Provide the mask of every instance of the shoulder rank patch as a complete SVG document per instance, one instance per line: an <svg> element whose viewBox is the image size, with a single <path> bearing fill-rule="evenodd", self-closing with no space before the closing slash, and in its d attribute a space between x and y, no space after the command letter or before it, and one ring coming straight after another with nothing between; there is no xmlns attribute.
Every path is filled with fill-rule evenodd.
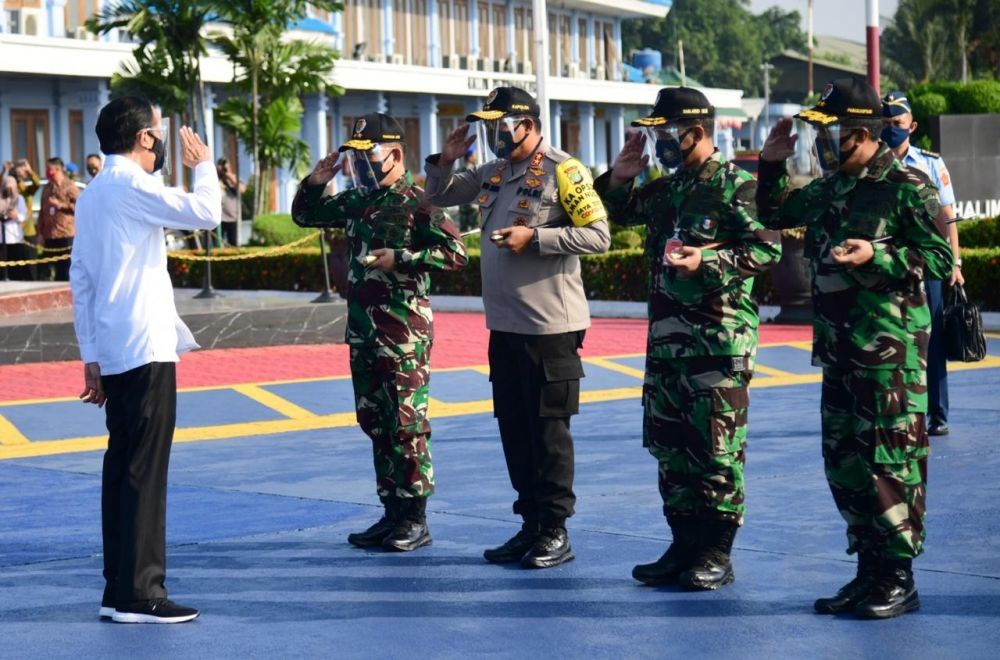
<svg viewBox="0 0 1000 660"><path fill-rule="evenodd" d="M597 192L594 188L590 171L577 160L570 158L559 164L556 168L556 176L560 201L575 226L585 226L607 218L607 214L603 204Z"/></svg>
<svg viewBox="0 0 1000 660"><path fill-rule="evenodd" d="M538 150L532 157L529 166L534 167L539 167L543 161L544 156L544 152Z"/></svg>
<svg viewBox="0 0 1000 660"><path fill-rule="evenodd" d="M502 183L502 177L500 173L496 173L498 174L495 174L489 178L489 182L492 184L498 184Z"/></svg>
<svg viewBox="0 0 1000 660"><path fill-rule="evenodd" d="M545 174L545 170L541 168L529 167L527 171L531 174L535 176L542 176Z"/></svg>
<svg viewBox="0 0 1000 660"><path fill-rule="evenodd" d="M941 157L939 153L931 151L924 149L920 149L920 152L925 155L934 158L936 158L940 159Z"/></svg>
<svg viewBox="0 0 1000 660"><path fill-rule="evenodd" d="M484 193L477 198L476 203L481 205L486 203L489 199L489 195Z"/></svg>

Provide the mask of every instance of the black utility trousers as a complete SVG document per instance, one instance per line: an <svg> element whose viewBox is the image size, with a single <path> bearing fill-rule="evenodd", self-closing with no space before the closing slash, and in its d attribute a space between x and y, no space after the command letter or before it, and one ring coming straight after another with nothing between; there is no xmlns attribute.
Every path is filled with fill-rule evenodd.
<svg viewBox="0 0 1000 660"><path fill-rule="evenodd" d="M578 351L583 342L584 331L545 335L528 335L491 331L489 345L490 378L493 392L494 414L497 419L511 483L518 495L512 510L522 517L528 527L538 525L544 529L564 527L566 519L574 514L574 451L569 418L579 410L579 379L584 376Z"/></svg>

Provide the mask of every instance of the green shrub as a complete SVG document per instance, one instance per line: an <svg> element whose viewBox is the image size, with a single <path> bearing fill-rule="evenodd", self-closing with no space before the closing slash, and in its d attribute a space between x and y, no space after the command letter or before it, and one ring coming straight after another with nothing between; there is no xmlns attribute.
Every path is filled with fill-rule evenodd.
<svg viewBox="0 0 1000 660"><path fill-rule="evenodd" d="M908 97L913 111L914 118L920 125L927 126L928 121L931 117L948 114L948 102L946 97L938 93L929 92L913 97Z"/></svg>
<svg viewBox="0 0 1000 660"><path fill-rule="evenodd" d="M294 224L289 214L276 213L257 216L253 221L251 238L249 244L253 246L274 246L287 244L316 231L315 228L302 228Z"/></svg>
<svg viewBox="0 0 1000 660"><path fill-rule="evenodd" d="M630 229L621 229L614 232L611 236L611 249L618 250L642 248L645 239L638 233Z"/></svg>
<svg viewBox="0 0 1000 660"><path fill-rule="evenodd" d="M958 224L959 236L959 243L962 248L1000 248L1000 217L965 221Z"/></svg>
<svg viewBox="0 0 1000 660"><path fill-rule="evenodd" d="M909 89L907 94L917 121L924 121L930 117L945 114L979 114L1000 113L1000 81L990 80L979 80L968 83L952 82L942 82L918 84ZM943 108L941 99L944 100Z"/></svg>
<svg viewBox="0 0 1000 660"><path fill-rule="evenodd" d="M279 256L213 263L213 283L216 288L223 289L320 291L323 274L318 247L296 248ZM648 297L648 262L642 249L612 250L604 255L584 256L580 261L586 294L589 299L606 300L645 301ZM1000 310L1000 288L995 283L1000 273L1000 248L995 243L993 247L962 247L963 269L969 298L989 310ZM469 264L461 272L431 272L432 294L475 296L481 295L480 254L479 250L469 250ZM167 261L174 287L197 288L203 286L204 262L188 261L172 258ZM777 304L769 276L755 278L754 297L761 306ZM240 250L228 249L212 252L219 255L240 254L260 250L252 248ZM997 229L974 229L970 236L985 235ZM970 222L970 227L986 226L986 221Z"/></svg>
<svg viewBox="0 0 1000 660"><path fill-rule="evenodd" d="M961 86L955 91L950 111L955 114L983 114L1000 113L1000 82L991 80L978 80Z"/></svg>

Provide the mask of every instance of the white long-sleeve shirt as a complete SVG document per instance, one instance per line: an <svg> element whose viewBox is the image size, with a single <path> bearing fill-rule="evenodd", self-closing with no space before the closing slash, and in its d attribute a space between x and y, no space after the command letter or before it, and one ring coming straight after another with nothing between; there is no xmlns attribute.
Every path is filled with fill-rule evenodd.
<svg viewBox="0 0 1000 660"><path fill-rule="evenodd" d="M17 211L17 217L14 219L8 217L6 211L3 212L0 224L3 226L4 239L7 245L14 245L20 243L24 240L24 225L27 215L27 208L23 197L17 195L16 201L10 201L8 206L13 206Z"/></svg>
<svg viewBox="0 0 1000 660"><path fill-rule="evenodd" d="M73 296L74 322L82 360L86 363L98 362L104 375L122 373L152 362L177 362L178 354L198 347L190 331L177 315L167 265L164 228L196 230L214 228L221 222L221 195L215 165L205 161L195 168L193 192L164 186L161 176L148 175L135 161L113 154L107 158L104 170L80 195L76 208L76 237L73 245L70 278Z"/></svg>

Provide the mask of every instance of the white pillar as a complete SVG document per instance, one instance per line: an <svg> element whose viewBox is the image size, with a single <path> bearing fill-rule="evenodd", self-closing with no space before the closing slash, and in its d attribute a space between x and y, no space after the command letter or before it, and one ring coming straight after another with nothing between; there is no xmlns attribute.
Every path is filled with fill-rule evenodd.
<svg viewBox="0 0 1000 660"><path fill-rule="evenodd" d="M304 114L302 124L302 138L310 147L310 161L315 162L327 155L327 148L329 143L328 126L328 100L326 95L321 93L304 97Z"/></svg>
<svg viewBox="0 0 1000 660"><path fill-rule="evenodd" d="M468 3L469 7L470 52L470 57L473 61L481 56L479 48L479 30L478 1L472 0ZM470 62L469 66L470 70L476 68L474 62Z"/></svg>
<svg viewBox="0 0 1000 660"><path fill-rule="evenodd" d="M343 22L343 11L337 11L332 13L330 23L334 31L333 43L333 47L341 53L341 57L345 57L344 51L348 46L345 42L345 34ZM352 43L349 47L354 48ZM349 53L345 56L349 57Z"/></svg>
<svg viewBox="0 0 1000 660"><path fill-rule="evenodd" d="M586 166L591 167L596 164L595 117L594 107L592 103L585 102L578 104L578 108L580 132L580 151L579 158Z"/></svg>
<svg viewBox="0 0 1000 660"><path fill-rule="evenodd" d="M608 153L607 144L608 123L606 118L595 120L595 161L594 165L598 172L601 173L609 169L609 165L611 161L611 157Z"/></svg>
<svg viewBox="0 0 1000 660"><path fill-rule="evenodd" d="M551 113L550 133L548 137L549 144L557 148L561 148L561 111L562 113L561 103L557 101L552 101L550 105Z"/></svg>
<svg viewBox="0 0 1000 660"><path fill-rule="evenodd" d="M394 35L393 6L391 0L382 0L382 7L383 37L383 55L388 56L394 54L394 48L395 40Z"/></svg>
<svg viewBox="0 0 1000 660"><path fill-rule="evenodd" d="M438 151L439 147L437 100L434 95L427 95L422 98L421 106L419 110L420 115L420 141L422 149L419 160L422 163L427 156Z"/></svg>
<svg viewBox="0 0 1000 660"><path fill-rule="evenodd" d="M596 58L595 29L595 19L593 15L588 15L587 19L587 53L586 53L588 72L588 78L591 74L597 63Z"/></svg>
<svg viewBox="0 0 1000 660"><path fill-rule="evenodd" d="M204 100L205 106L204 127L205 141L210 153L217 160L221 155L216 151L222 143L216 140L214 113L216 106L216 95L211 85L206 83L204 86Z"/></svg>
<svg viewBox="0 0 1000 660"><path fill-rule="evenodd" d="M84 145L84 153L101 153L99 142L95 132L98 116L101 109L109 101L109 90L107 81L100 80L96 82L94 89L79 93L78 103L82 108L84 129L83 133ZM0 137L9 134L9 131L0 132ZM5 153L9 152L0 148L0 152Z"/></svg>
<svg viewBox="0 0 1000 660"><path fill-rule="evenodd" d="M515 28L515 23L514 0L506 0L506 9L508 40L508 51L504 56L507 60L511 72L517 73L514 63L516 59L516 41L517 36Z"/></svg>
<svg viewBox="0 0 1000 660"><path fill-rule="evenodd" d="M571 47L570 52L571 62L581 68L580 65L581 55L579 47L579 18L578 13L574 11L571 14L571 22L570 31Z"/></svg>
<svg viewBox="0 0 1000 660"><path fill-rule="evenodd" d="M43 158L60 157L66 163L74 161L70 152L69 127L69 109L64 101L59 78L53 80L53 105L52 109L53 121L53 133L50 145L51 154L44 154ZM75 163L81 168L83 164Z"/></svg>
<svg viewBox="0 0 1000 660"><path fill-rule="evenodd" d="M624 106L620 105L614 105L609 108L609 123L608 130L610 131L611 143L611 152L609 155L609 162L613 162L624 146L625 127L624 118Z"/></svg>
<svg viewBox="0 0 1000 660"><path fill-rule="evenodd" d="M435 67L440 67L442 64L441 47L440 22L438 10L438 0L428 0L427 4L428 18L428 66Z"/></svg>
<svg viewBox="0 0 1000 660"><path fill-rule="evenodd" d="M65 7L67 0L46 0L45 5L47 17L47 35L51 37L66 38L65 19Z"/></svg>

